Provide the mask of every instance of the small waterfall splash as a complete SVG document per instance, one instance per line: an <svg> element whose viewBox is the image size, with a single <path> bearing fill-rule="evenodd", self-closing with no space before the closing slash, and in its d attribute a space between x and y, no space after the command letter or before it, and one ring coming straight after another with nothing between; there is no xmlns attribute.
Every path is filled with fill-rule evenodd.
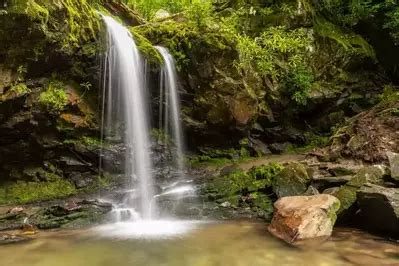
<svg viewBox="0 0 399 266"><path fill-rule="evenodd" d="M153 188L152 165L150 153L150 146L149 131L145 85L145 66L142 60L138 49L130 33L127 29L112 18L107 16L102 16L107 29L107 51L103 68L104 82L102 135L103 139L110 138L121 138L126 148L125 161L125 175L129 180L129 189L133 188L134 183L138 182L139 186L137 199L132 196L121 205L119 210L115 210L117 220L122 216L121 213L129 213L131 218L132 207L138 211L142 220L151 220L154 216L156 209L155 203L152 201L154 194ZM118 132L124 132L123 136L118 136ZM139 206L135 206L137 200L139 202Z"/></svg>
<svg viewBox="0 0 399 266"><path fill-rule="evenodd" d="M156 48L160 53L164 60L164 64L162 67L160 81L160 92L159 115L159 129L163 129L166 137L171 130L171 135L176 146L174 156L177 169L180 177L183 177L185 168L184 165L184 145L180 114L181 109L180 106L180 99L178 91L178 87L176 70L174 58L173 57L166 48L158 46Z"/></svg>

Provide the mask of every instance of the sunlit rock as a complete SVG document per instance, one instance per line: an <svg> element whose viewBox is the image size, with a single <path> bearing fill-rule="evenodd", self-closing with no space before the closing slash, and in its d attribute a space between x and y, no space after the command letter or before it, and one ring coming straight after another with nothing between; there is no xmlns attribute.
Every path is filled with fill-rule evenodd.
<svg viewBox="0 0 399 266"><path fill-rule="evenodd" d="M271 223L268 229L273 235L289 243L294 244L299 243L303 240L314 239L316 238L321 239L327 238L331 235L336 218L337 218L336 213L339 208L340 204L339 200L334 196L323 194L310 196L303 196L285 197L280 199L274 204L275 212Z"/></svg>

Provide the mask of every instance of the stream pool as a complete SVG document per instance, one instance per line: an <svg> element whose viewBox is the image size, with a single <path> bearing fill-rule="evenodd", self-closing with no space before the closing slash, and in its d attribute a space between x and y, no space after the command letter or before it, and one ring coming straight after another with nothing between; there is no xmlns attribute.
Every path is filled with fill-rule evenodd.
<svg viewBox="0 0 399 266"><path fill-rule="evenodd" d="M248 222L227 222L225 223L188 223L182 230L161 238L141 236L131 237L116 228L104 227L88 230L68 230L42 231L30 241L17 244L4 245L0 247L0 265L9 266L118 266L128 265L149 266L155 265L174 266L214 266L298 265L399 265L399 247L398 243L388 241L376 236L350 229L337 229L329 240L323 243L300 248L291 247L273 237L267 232L265 224Z"/></svg>

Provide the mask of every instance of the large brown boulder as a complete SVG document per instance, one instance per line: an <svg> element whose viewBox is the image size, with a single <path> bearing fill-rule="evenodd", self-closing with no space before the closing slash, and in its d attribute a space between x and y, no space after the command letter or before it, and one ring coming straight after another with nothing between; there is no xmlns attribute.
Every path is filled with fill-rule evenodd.
<svg viewBox="0 0 399 266"><path fill-rule="evenodd" d="M323 194L310 196L301 196L285 197L280 199L274 204L275 210L274 216L271 223L268 228L269 232L275 236L291 244L299 244L302 240L315 239L322 239L327 238L331 235L336 218L337 218L336 213L340 206L340 201L334 196Z"/></svg>

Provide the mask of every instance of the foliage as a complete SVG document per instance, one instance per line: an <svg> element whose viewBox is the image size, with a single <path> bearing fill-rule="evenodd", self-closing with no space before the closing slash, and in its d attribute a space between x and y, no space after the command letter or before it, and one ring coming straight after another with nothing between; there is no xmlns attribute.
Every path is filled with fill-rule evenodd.
<svg viewBox="0 0 399 266"><path fill-rule="evenodd" d="M303 28L290 30L283 26L271 27L261 33L260 37L252 38L248 36L237 35L237 50L240 57L235 62L236 68L245 75L258 75L264 78L272 80L274 82L279 82L284 85L285 92L289 93L292 100L300 104L306 104L306 99L311 86L313 82L313 74L311 69L307 65L307 59L310 55L309 51L312 45L312 35Z"/></svg>
<svg viewBox="0 0 399 266"><path fill-rule="evenodd" d="M212 22L213 6L211 2L207 0L192 0L185 13L188 19L196 25L199 29L203 29L209 25Z"/></svg>
<svg viewBox="0 0 399 266"><path fill-rule="evenodd" d="M67 104L68 102L68 97L65 91L65 86L62 82L55 80L53 80L48 83L46 91L42 92L39 97L39 102L46 107L51 111L55 112L59 112L63 110Z"/></svg>
<svg viewBox="0 0 399 266"><path fill-rule="evenodd" d="M284 168L281 164L277 163L269 163L269 164L251 168L248 172L249 175L257 180L261 180L264 179L271 183L273 182L273 178Z"/></svg>
<svg viewBox="0 0 399 266"><path fill-rule="evenodd" d="M391 84L384 86L384 90L383 92L379 97L381 101L382 102L386 103L399 101L399 88L394 86Z"/></svg>
<svg viewBox="0 0 399 266"><path fill-rule="evenodd" d="M16 83L18 84L13 84L10 89L10 91L16 94L17 95L23 95L31 92L31 90L29 89L25 83Z"/></svg>

